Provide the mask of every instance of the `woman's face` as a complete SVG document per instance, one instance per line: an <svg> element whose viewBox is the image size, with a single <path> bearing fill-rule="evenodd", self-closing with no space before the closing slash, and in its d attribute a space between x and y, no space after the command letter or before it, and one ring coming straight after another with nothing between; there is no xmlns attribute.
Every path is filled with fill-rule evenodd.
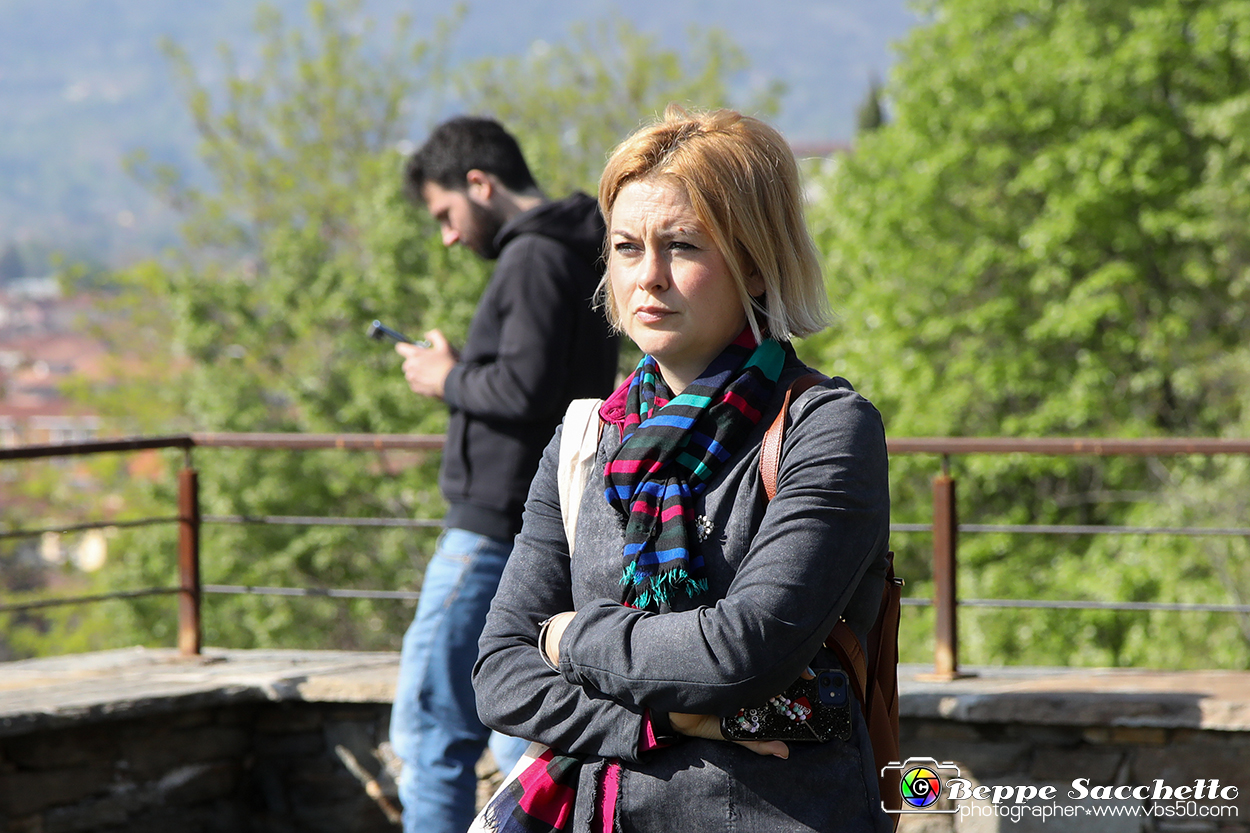
<svg viewBox="0 0 1250 833"><path fill-rule="evenodd" d="M654 356L668 385L677 394L693 381L746 326L747 317L725 260L698 219L682 186L660 179L633 180L621 189L610 213L608 275L616 308L626 334L646 353Z"/></svg>

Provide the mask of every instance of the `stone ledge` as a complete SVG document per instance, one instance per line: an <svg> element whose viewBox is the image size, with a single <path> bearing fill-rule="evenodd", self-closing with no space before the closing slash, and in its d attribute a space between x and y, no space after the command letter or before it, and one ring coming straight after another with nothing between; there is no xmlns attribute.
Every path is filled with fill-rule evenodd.
<svg viewBox="0 0 1250 833"><path fill-rule="evenodd" d="M1139 669L994 667L967 669L976 675L947 682L933 682L917 678L931 669L914 665L900 666L900 715L904 718L926 718L968 723L985 723L1204 730L1242 732L1250 730L1250 672L1226 671L1157 671Z"/></svg>
<svg viewBox="0 0 1250 833"><path fill-rule="evenodd" d="M399 654L332 651L207 649L200 658L184 658L171 649L134 648L0 664L0 737L83 722L127 718L235 703L298 701L307 702L388 703L392 700ZM942 683L918 679L928 668L916 665L900 666L900 711L903 718L936 719L952 722L1235 731L1250 731L1250 672L1216 671L1166 672L1135 669L1053 668L1008 667L971 669L977 676Z"/></svg>
<svg viewBox="0 0 1250 833"><path fill-rule="evenodd" d="M0 737L94 721L132 718L228 704L289 701L363 703L389 703L392 698L399 654L334 651L264 650L244 651L207 649L201 657L187 659L171 649L134 648L0 664Z"/></svg>

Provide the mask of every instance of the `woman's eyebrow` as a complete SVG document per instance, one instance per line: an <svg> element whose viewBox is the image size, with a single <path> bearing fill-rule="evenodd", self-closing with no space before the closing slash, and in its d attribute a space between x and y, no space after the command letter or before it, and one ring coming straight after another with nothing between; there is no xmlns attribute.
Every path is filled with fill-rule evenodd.
<svg viewBox="0 0 1250 833"><path fill-rule="evenodd" d="M705 232L695 221L675 223L660 230L657 234L661 237L692 236L704 236Z"/></svg>
<svg viewBox="0 0 1250 833"><path fill-rule="evenodd" d="M690 235L706 236L706 233L695 218L684 218L661 226L655 229L653 234L658 237L664 239L670 238L675 236ZM609 234L637 238L649 236L645 233L639 233L626 228L614 227L609 230Z"/></svg>

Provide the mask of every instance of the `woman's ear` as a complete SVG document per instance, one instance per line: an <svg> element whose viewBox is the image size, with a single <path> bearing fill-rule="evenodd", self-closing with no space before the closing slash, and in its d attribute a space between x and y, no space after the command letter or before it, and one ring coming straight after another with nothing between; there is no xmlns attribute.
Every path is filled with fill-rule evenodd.
<svg viewBox="0 0 1250 833"><path fill-rule="evenodd" d="M757 270L748 276L746 282L746 288L749 295L753 298L758 299L765 294L766 289L766 285L762 277Z"/></svg>

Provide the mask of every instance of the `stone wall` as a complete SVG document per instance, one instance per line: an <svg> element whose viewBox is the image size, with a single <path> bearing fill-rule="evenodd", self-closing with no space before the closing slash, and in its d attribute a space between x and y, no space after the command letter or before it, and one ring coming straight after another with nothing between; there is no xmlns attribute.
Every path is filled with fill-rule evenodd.
<svg viewBox="0 0 1250 833"><path fill-rule="evenodd" d="M397 670L397 654L344 652L212 650L188 659L168 650L134 649L0 664L0 833L149 833L305 833L397 830L343 759L373 775L382 775L381 754ZM954 802L955 814L905 815L899 833L1073 833L1250 833L1250 672L1161 672L1138 669L984 669L969 678L934 682L917 667L900 669L903 756L953 763L972 787L1055 787L1055 800L1030 799L1015 821L986 799ZM1092 786L1130 788L1160 781L1173 788L1212 778L1239 790L1234 801L1196 801L1196 809L1220 807L1225 815L1146 816L1142 809L1162 807L1138 800L1076 800L1067 793L1078 777ZM1046 818L1031 811L1048 806L1055 810Z"/></svg>
<svg viewBox="0 0 1250 833"><path fill-rule="evenodd" d="M374 751L385 738L390 708L383 704L281 702L234 705L67 726L0 738L0 829L9 833L124 833L238 833L242 831L366 833L396 830L335 750L347 749L365 770L381 770Z"/></svg>
<svg viewBox="0 0 1250 833"><path fill-rule="evenodd" d="M1006 696L964 695L971 701L959 707L960 695L947 696L942 709L916 708L914 697L910 711L922 713L904 717L901 727L901 754L905 758L927 757L959 766L959 775L975 786L1054 788L1053 801L1032 796L1017 804L1018 790L995 806L991 800L940 801L937 807L954 813L903 815L898 833L990 833L995 830L1016 833L1148 833L1250 833L1250 733L1243 727L1221 730L1146 724L1185 723L1188 708L1175 708L1186 698L1160 691L1145 698L1108 692L1097 703L1079 694L1047 695L1043 704L1021 690L1014 695L1015 707L1008 710ZM1199 779L1218 780L1220 787L1236 787L1236 797L1185 802L1131 798L1133 787L1193 787ZM1088 779L1084 788L1121 787L1121 798L1073 794L1073 780ZM1057 718L1064 713L1072 720L1086 718L1095 725L1070 725ZM1104 712L1119 711L1122 721L1139 725L1116 725ZM996 712L994 720L977 719L973 711Z"/></svg>
<svg viewBox="0 0 1250 833"><path fill-rule="evenodd" d="M391 833L397 829L334 750L347 749L362 768L380 776L383 767L375 752L385 739L389 708L384 704L278 702L238 704L127 719L94 721L0 738L0 831L7 833L206 833L275 832ZM1233 802L1205 801L1203 805L1235 808L1236 815L1155 817L1139 815L1093 816L1098 805L1128 808L1150 802L1074 800L1067 795L1074 778L1088 778L1090 785L1151 785L1157 778L1173 787L1216 778L1223 784L1250 785L1250 733L1142 727L1089 727L988 723L909 717L902 722L902 755L954 763L971 785L1055 786L1059 795L1053 803L1031 798L1025 806L1057 805L1068 808L1044 818L1027 809L1014 820L985 801L958 802L964 813L904 816L899 833L990 833L1066 833L1073 831L1186 833L1250 831L1250 790L1241 791Z"/></svg>

